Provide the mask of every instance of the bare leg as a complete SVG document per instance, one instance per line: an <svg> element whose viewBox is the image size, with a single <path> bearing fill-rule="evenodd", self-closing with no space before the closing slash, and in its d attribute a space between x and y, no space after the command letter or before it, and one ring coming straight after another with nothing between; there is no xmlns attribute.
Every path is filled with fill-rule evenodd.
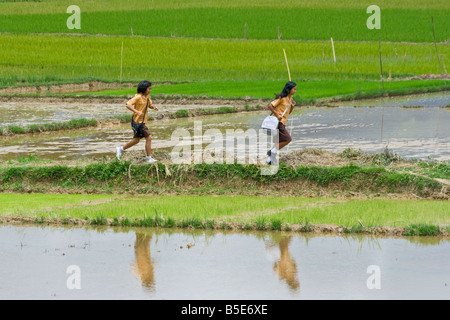
<svg viewBox="0 0 450 320"><path fill-rule="evenodd" d="M139 144L140 138L134 138L128 142L123 146L123 150L125 150L137 144L138 142Z"/></svg>
<svg viewBox="0 0 450 320"><path fill-rule="evenodd" d="M146 138L145 149L146 153L148 157L151 156L151 136L149 136Z"/></svg>
<svg viewBox="0 0 450 320"><path fill-rule="evenodd" d="M287 145L292 141L290 140L288 141L286 141L279 144L279 146L278 150L280 150L281 149Z"/></svg>
<svg viewBox="0 0 450 320"><path fill-rule="evenodd" d="M286 141L285 141L278 144L275 144L274 147L275 148L278 150L282 149L284 147L290 143L292 141L290 140Z"/></svg>

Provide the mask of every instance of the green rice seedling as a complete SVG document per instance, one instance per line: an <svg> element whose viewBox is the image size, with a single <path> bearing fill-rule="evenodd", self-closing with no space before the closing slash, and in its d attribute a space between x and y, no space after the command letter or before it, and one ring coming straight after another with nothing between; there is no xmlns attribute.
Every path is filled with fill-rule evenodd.
<svg viewBox="0 0 450 320"><path fill-rule="evenodd" d="M279 219L274 219L270 221L270 225L269 228L271 230L276 230L281 231L282 223L283 222Z"/></svg>
<svg viewBox="0 0 450 320"><path fill-rule="evenodd" d="M142 227L156 227L157 225L157 221L156 223L155 218L147 217L142 218L144 219L136 219L133 223L133 225L136 225Z"/></svg>
<svg viewBox="0 0 450 320"><path fill-rule="evenodd" d="M157 214L156 214L153 219L154 223L154 227L155 226L159 227L164 226L165 222L165 219L161 216L160 216Z"/></svg>
<svg viewBox="0 0 450 320"><path fill-rule="evenodd" d="M313 227L311 226L309 221L308 218L305 218L305 220L303 224L301 220L299 224L301 225L300 230L302 232L311 232L313 231Z"/></svg>
<svg viewBox="0 0 450 320"><path fill-rule="evenodd" d="M26 133L26 129L20 126L10 125L12 126L8 126L7 129L11 134L24 134Z"/></svg>
<svg viewBox="0 0 450 320"><path fill-rule="evenodd" d="M358 224L357 224L350 227L344 226L343 228L343 232L346 233L364 233L365 231L364 227L362 225Z"/></svg>
<svg viewBox="0 0 450 320"><path fill-rule="evenodd" d="M120 226L127 227L131 227L133 225L131 221L129 220L131 219L125 218L123 219L121 219L120 222Z"/></svg>
<svg viewBox="0 0 450 320"><path fill-rule="evenodd" d="M90 219L89 220L89 224L92 225L106 225L107 223L107 219L105 217L101 216L97 217L94 218Z"/></svg>
<svg viewBox="0 0 450 320"><path fill-rule="evenodd" d="M441 229L437 226L428 224L411 224L407 226L405 231L404 231L403 235L408 236L435 236L439 235Z"/></svg>
<svg viewBox="0 0 450 320"><path fill-rule="evenodd" d="M175 112L175 117L177 118L188 117L189 115L188 111L184 109L180 109Z"/></svg>
<svg viewBox="0 0 450 320"><path fill-rule="evenodd" d="M165 220L164 225L165 228L171 228L175 226L176 224L175 220L173 218L169 217L169 218Z"/></svg>
<svg viewBox="0 0 450 320"><path fill-rule="evenodd" d="M449 86L444 80L416 80L385 82L385 91L382 91L380 82L375 80L362 80L354 79L350 80L344 79L339 80L329 79L300 79L298 86L299 86L298 95L294 96L294 99L298 105L312 105L319 102L320 99L334 97L340 100L352 100L358 98L374 97L386 95L402 95L407 94L432 92L442 90ZM155 98L162 95L168 96L177 95L201 98L206 96L213 98L240 98L244 97L261 98L269 99L273 97L273 92L284 85L284 81L272 80L262 80L230 81L224 80L222 81L202 81L187 83L156 86L152 92ZM255 107L246 105L244 110L249 111L260 110L260 104ZM93 95L106 96L110 95L108 91L99 91L91 94ZM126 91L116 90L116 96L120 96ZM208 110L207 114L212 114L214 110ZM360 92L359 97L354 92ZM198 94L202 91L202 97ZM126 121L129 122L129 115Z"/></svg>
<svg viewBox="0 0 450 320"><path fill-rule="evenodd" d="M216 221L215 220L207 219L205 223L205 229L213 229L211 230L215 229L216 223Z"/></svg>
<svg viewBox="0 0 450 320"><path fill-rule="evenodd" d="M118 218L119 217L114 217L110 225L113 226L120 226L120 222Z"/></svg>
<svg viewBox="0 0 450 320"><path fill-rule="evenodd" d="M225 230L231 230L232 228L230 224L224 221L223 221L220 226L220 229Z"/></svg>
<svg viewBox="0 0 450 320"><path fill-rule="evenodd" d="M204 227L204 225L201 219L195 218L186 218L188 219L183 219L179 224L180 227L184 228L203 229Z"/></svg>
<svg viewBox="0 0 450 320"><path fill-rule="evenodd" d="M39 160L36 154L32 153L33 154L30 154L26 157L22 157L18 159L17 158L17 162L22 163L28 163L35 162Z"/></svg>
<svg viewBox="0 0 450 320"><path fill-rule="evenodd" d="M151 73L153 81L231 81L258 81L262 79L274 81L285 81L286 72L281 53L284 47L289 54L289 65L295 79L301 76L294 74L295 70L302 70L301 75L302 79L357 80L379 80L378 51L378 43L362 42L343 42L336 45L341 57L336 67L333 62L317 65L322 56L322 48L329 41L318 41L304 42L292 41L282 42L266 40L253 41L194 39L186 39L102 37L76 37L57 35L43 35L37 36L22 34L0 34L0 61L4 62L1 79L5 79L22 72L21 80L34 83L38 82L45 83L45 76L61 81L77 81L81 78L85 79L89 76L93 79L109 81L117 81L120 70L121 45L123 40L125 48L134 48L124 50L126 61L124 81L137 81L150 76L148 68L144 68L141 58L148 46L162 48L153 53L151 59ZM439 67L435 60L433 44L425 45L418 45L407 43L382 43L383 50L391 53L384 67L392 72L393 76L401 76L419 74L440 73ZM437 44L439 52L444 56L449 54L449 46ZM393 58L395 49L399 52L407 52L407 58L397 59ZM324 84L320 90L330 92L337 91L334 87ZM398 81L385 82L386 86L398 86ZM236 88L242 97L242 89ZM91 61L91 57L95 57L95 63ZM217 91L225 91L216 86ZM272 86L269 92L274 94ZM204 94L203 89L197 95ZM31 57L28 52L34 52ZM43 77L37 78L37 73ZM378 82L380 90L382 84ZM266 90L263 96L267 96Z"/></svg>
<svg viewBox="0 0 450 320"><path fill-rule="evenodd" d="M106 224L106 219L111 219L112 225L127 226L146 226L169 227L178 226L186 228L204 229L211 228L217 223L223 227L229 226L228 221L239 223L245 228L264 230L270 229L281 230L283 225L300 224L300 231L308 232L313 230L312 225L330 224L345 227L347 232L362 232L361 225L355 225L355 221L363 221L366 227L405 227L409 225L416 225L408 232L413 235L424 226L450 225L449 208L449 201L421 200L373 199L361 200L348 200L320 198L280 197L275 204L268 197L242 196L220 196L216 197L198 196L147 196L118 195L44 194L34 194L0 193L0 216L5 214L26 217L56 218L81 218L98 225ZM13 175L7 184L16 185L15 174L22 176L26 174L22 166L8 172ZM148 219L144 208L155 207L157 213ZM37 178L54 176L55 174L48 175L36 173ZM249 214L259 211L260 215ZM158 212L164 212L164 220L162 216ZM0 173L0 180L5 178ZM23 188L22 184L17 188ZM277 213L273 214L275 208Z"/></svg>
<svg viewBox="0 0 450 320"><path fill-rule="evenodd" d="M257 230L266 230L267 226L267 218L264 216L261 215L257 217L255 221L255 226Z"/></svg>
<svg viewBox="0 0 450 320"><path fill-rule="evenodd" d="M39 224L43 224L45 221L43 217L36 217L34 221L35 223Z"/></svg>
<svg viewBox="0 0 450 320"><path fill-rule="evenodd" d="M184 7L168 6L164 8L149 8L145 6L137 11L128 9L116 10L110 8L91 11L83 11L83 26L81 30L68 30L65 24L67 17L66 8L56 13L45 13L53 10L42 9L40 14L21 14L17 12L2 17L1 31L11 32L74 33L117 35L130 35L130 20L133 24L133 34L152 37L169 37L174 35L178 37L220 39L242 39L244 35L244 26L246 26L245 39L278 39L278 30L281 30L281 39L292 40L329 40L332 35L336 40L349 41L376 41L380 36L387 41L432 42L429 32L430 24L430 17L434 16L437 41L445 41L448 37L448 29L449 23L446 17L448 6L442 9L418 8L410 3L399 8L383 8L383 28L379 30L370 30L364 26L369 15L364 12L368 7L356 8L352 5L343 5L338 10L332 5L328 4L318 8L294 5L287 10L277 6L272 0L269 6L255 7L244 4L240 7L227 7L215 2L209 7L201 6ZM150 29L149 26L148 16L152 16ZM324 21L334 21L333 25L324 23Z"/></svg>
<svg viewBox="0 0 450 320"><path fill-rule="evenodd" d="M226 113L233 113L237 112L237 109L233 107L226 107L225 106L217 108L217 113L221 113L219 114Z"/></svg>

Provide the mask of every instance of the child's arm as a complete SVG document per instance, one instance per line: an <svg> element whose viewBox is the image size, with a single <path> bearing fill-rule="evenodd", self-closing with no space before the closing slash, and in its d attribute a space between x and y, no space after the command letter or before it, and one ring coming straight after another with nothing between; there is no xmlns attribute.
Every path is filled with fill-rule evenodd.
<svg viewBox="0 0 450 320"><path fill-rule="evenodd" d="M127 108L134 113L140 116L143 114L142 112L137 110L134 108L135 98L134 98L130 100L129 100L126 105Z"/></svg>
<svg viewBox="0 0 450 320"><path fill-rule="evenodd" d="M273 106L271 102L268 107L269 109L274 115L278 120L281 120L281 115L278 114L275 110L274 106Z"/></svg>

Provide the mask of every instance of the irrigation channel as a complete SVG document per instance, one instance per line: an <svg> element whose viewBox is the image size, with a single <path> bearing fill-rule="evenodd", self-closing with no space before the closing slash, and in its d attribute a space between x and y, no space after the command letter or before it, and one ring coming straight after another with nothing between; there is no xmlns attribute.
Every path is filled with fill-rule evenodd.
<svg viewBox="0 0 450 320"><path fill-rule="evenodd" d="M218 299L404 299L450 299L450 241L446 239L424 237L416 238L379 238L355 235L345 236L289 233L205 231L145 228L130 229L113 227L84 227L1 225L0 230L0 248L2 255L0 262L0 299L179 299L183 300Z"/></svg>
<svg viewBox="0 0 450 320"><path fill-rule="evenodd" d="M340 153L347 148L358 149L364 152L377 153L388 150L404 158L433 159L440 161L450 161L450 93L435 93L423 95L336 103L331 107L299 107L291 115L287 126L293 137L293 141L283 152L289 152L307 148L321 149ZM0 160L15 159L33 154L41 159L64 160L72 160L84 158L98 159L114 156L115 147L130 140L132 133L129 124L123 124L42 134L19 136L0 140ZM153 140L151 148L170 152L180 142L179 138L175 139L173 135L177 128L183 128L190 132L191 136L190 144L201 144L205 147L215 140L208 129L214 129L225 137L227 130L246 132L250 129L258 131L267 111L246 112L173 119L166 118L149 122ZM39 124L85 118L104 118L128 113L123 104L98 103L100 104L65 103L62 109L60 103L18 102L0 102L0 118L2 126ZM159 105L161 112L181 109L208 108L219 106L187 105ZM195 125L201 123L202 136L199 140L195 138ZM136 146L132 149L143 149L143 141L141 146Z"/></svg>

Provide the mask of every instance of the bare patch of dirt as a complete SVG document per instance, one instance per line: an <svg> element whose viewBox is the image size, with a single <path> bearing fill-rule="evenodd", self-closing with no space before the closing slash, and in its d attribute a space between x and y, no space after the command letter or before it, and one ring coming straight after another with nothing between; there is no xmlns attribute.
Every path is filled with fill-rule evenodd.
<svg viewBox="0 0 450 320"><path fill-rule="evenodd" d="M97 126L99 128L111 128L116 127L121 125L121 123L119 119L116 119L113 118L109 119L98 119L97 122L98 123Z"/></svg>
<svg viewBox="0 0 450 320"><path fill-rule="evenodd" d="M280 155L280 162L284 163L288 166L292 166L295 167L303 165L307 166L311 165L320 166L345 166L350 164L351 162L349 159L345 159L341 157L336 153L330 151L308 148L306 148L299 151L294 152Z"/></svg>
<svg viewBox="0 0 450 320"><path fill-rule="evenodd" d="M107 83L99 81L92 81L87 83L75 84L63 84L59 85L37 86L29 86L11 87L0 89L0 94L50 94L61 93L84 92L92 92L111 89L121 89L136 88L137 84L135 83Z"/></svg>
<svg viewBox="0 0 450 320"><path fill-rule="evenodd" d="M419 75L410 77L400 78L393 78L392 81L400 81L419 80L439 80L450 79L450 75L448 74L422 74L424 75Z"/></svg>

